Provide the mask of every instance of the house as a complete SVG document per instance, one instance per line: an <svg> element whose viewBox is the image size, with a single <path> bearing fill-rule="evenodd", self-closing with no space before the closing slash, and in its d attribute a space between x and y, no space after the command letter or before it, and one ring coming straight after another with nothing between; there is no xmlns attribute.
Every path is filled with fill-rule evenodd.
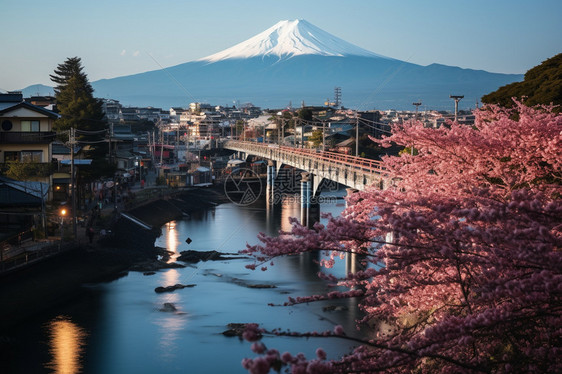
<svg viewBox="0 0 562 374"><path fill-rule="evenodd" d="M102 109L108 122L114 124L118 123L122 120L122 116L121 112L122 106L119 101L111 99L102 99Z"/></svg>
<svg viewBox="0 0 562 374"><path fill-rule="evenodd" d="M53 156L52 147L56 133L52 131L54 121L60 116L51 111L24 101L21 93L17 92L0 94L0 169L4 175L15 162L25 163L25 168L27 172L20 175L19 179L45 182L52 187L52 162Z"/></svg>
<svg viewBox="0 0 562 374"><path fill-rule="evenodd" d="M213 181L212 178L212 172L210 168L200 166L191 172L187 174L187 186L204 186L211 185Z"/></svg>
<svg viewBox="0 0 562 374"><path fill-rule="evenodd" d="M32 228L45 227L45 203L48 195L49 187L46 183L39 182L19 181L0 176L0 242L14 238L30 237Z"/></svg>

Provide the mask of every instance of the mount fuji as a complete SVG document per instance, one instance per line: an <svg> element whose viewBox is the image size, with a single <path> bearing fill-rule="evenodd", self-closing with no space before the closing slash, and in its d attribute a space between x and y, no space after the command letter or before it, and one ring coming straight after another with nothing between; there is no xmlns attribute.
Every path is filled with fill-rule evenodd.
<svg viewBox="0 0 562 374"><path fill-rule="evenodd" d="M363 110L374 109L411 109L413 101L421 100L427 109L451 109L450 94L465 95L461 105L472 108L481 96L495 90L499 87L523 79L523 75L495 73L436 64L423 66L379 55L349 43L303 20L293 20L279 22L261 33L228 49L194 61L154 71L91 82L97 97L116 99L127 105L170 107L175 106L186 106L191 102L205 102L217 105L231 105L234 101L251 103L264 108L278 108L286 106L291 102L297 104L320 105L333 95L334 87L341 87L342 103L347 107Z"/></svg>

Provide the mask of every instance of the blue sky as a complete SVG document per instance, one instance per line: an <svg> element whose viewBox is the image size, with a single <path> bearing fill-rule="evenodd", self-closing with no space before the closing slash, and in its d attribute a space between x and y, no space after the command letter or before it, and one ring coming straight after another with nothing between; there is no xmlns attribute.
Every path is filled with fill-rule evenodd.
<svg viewBox="0 0 562 374"><path fill-rule="evenodd" d="M422 65L435 63L506 73L521 73L562 51L562 0L521 1L517 0L428 1L328 0L238 0L179 1L175 0L148 1L142 0L30 0L24 1L0 0L2 31L0 59L0 90L16 90L38 83L50 85L49 75L59 63L72 56L81 57L90 81L137 73L175 65L207 56L236 44L268 28L283 19L304 19L345 40L376 53Z"/></svg>

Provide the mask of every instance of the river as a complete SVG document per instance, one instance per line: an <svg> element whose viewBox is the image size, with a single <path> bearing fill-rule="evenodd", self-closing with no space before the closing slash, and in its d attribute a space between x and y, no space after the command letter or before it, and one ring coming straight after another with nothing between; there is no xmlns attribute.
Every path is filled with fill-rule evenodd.
<svg viewBox="0 0 562 374"><path fill-rule="evenodd" d="M141 272L130 272L125 276L106 283L85 285L82 295L25 323L11 337L8 355L17 373L40 373L245 373L240 361L245 357L253 357L249 343L234 337L227 337L222 334L230 323L256 322L268 329L281 328L293 331L332 330L335 324L342 324L346 331L353 331L358 313L354 300L322 302L288 307L268 305L282 303L293 297L326 292L326 282L319 280L316 274L320 269L316 262L318 255L308 254L279 259L266 272L244 268L251 261L245 258L223 261L208 261L184 268L162 270L153 275L145 275ZM270 206L263 200L246 208L230 203L194 214L188 219L170 222L164 225L156 245L177 253L188 249L234 253L244 248L247 243L256 244L258 232L276 234L280 228L288 229L290 216L300 217L301 210L297 195L288 195L281 204ZM322 346L333 359L351 350L350 342L335 338L318 338L310 339L266 336L262 341L269 347L293 353L301 352L312 358L317 347ZM321 203L319 210L337 215L343 210L345 190L329 191L335 199ZM178 284L192 284L196 286L167 293L154 293L156 287ZM345 261L339 261L332 273L340 276L345 273ZM162 311L164 303L173 303L178 310L174 312ZM272 285L276 288L247 288L251 284ZM340 306L334 311L324 311L325 306Z"/></svg>

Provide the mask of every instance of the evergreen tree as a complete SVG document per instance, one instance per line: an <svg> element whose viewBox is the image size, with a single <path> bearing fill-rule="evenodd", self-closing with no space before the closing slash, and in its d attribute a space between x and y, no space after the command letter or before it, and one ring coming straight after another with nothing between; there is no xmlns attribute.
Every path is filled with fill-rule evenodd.
<svg viewBox="0 0 562 374"><path fill-rule="evenodd" d="M58 65L53 74L50 75L51 80L58 85L54 88L55 94L59 94L67 85L70 78L74 76L81 76L86 77L79 57L71 57L61 64ZM89 93L93 95L93 88L88 84Z"/></svg>
<svg viewBox="0 0 562 374"><path fill-rule="evenodd" d="M55 88L55 94L57 101L57 109L61 115L61 118L55 122L55 130L59 132L73 128L90 131L101 130L106 128L106 124L103 119L104 115L102 109L101 101L93 97L93 89L88 80L87 76L83 71L83 67L81 63L81 59L77 57L68 58L64 63L58 65L57 69L55 69L54 74L50 75L52 81L58 85Z"/></svg>
<svg viewBox="0 0 562 374"><path fill-rule="evenodd" d="M312 142L313 147L318 147L322 144L323 138L322 130L315 130L308 139L309 142Z"/></svg>
<svg viewBox="0 0 562 374"><path fill-rule="evenodd" d="M61 117L55 121L54 128L64 140L69 139L66 131L72 128L76 129L76 136L85 158L93 159L91 170L82 170L82 177L86 180L91 180L106 175L112 175L113 170L106 160L106 156L108 152L108 147L104 140L106 134L98 131L105 130L107 126L102 108L101 100L94 98L93 94L94 90L88 80L79 57L73 57L67 59L64 63L59 64L50 78L56 84L55 95L57 102L57 109Z"/></svg>

